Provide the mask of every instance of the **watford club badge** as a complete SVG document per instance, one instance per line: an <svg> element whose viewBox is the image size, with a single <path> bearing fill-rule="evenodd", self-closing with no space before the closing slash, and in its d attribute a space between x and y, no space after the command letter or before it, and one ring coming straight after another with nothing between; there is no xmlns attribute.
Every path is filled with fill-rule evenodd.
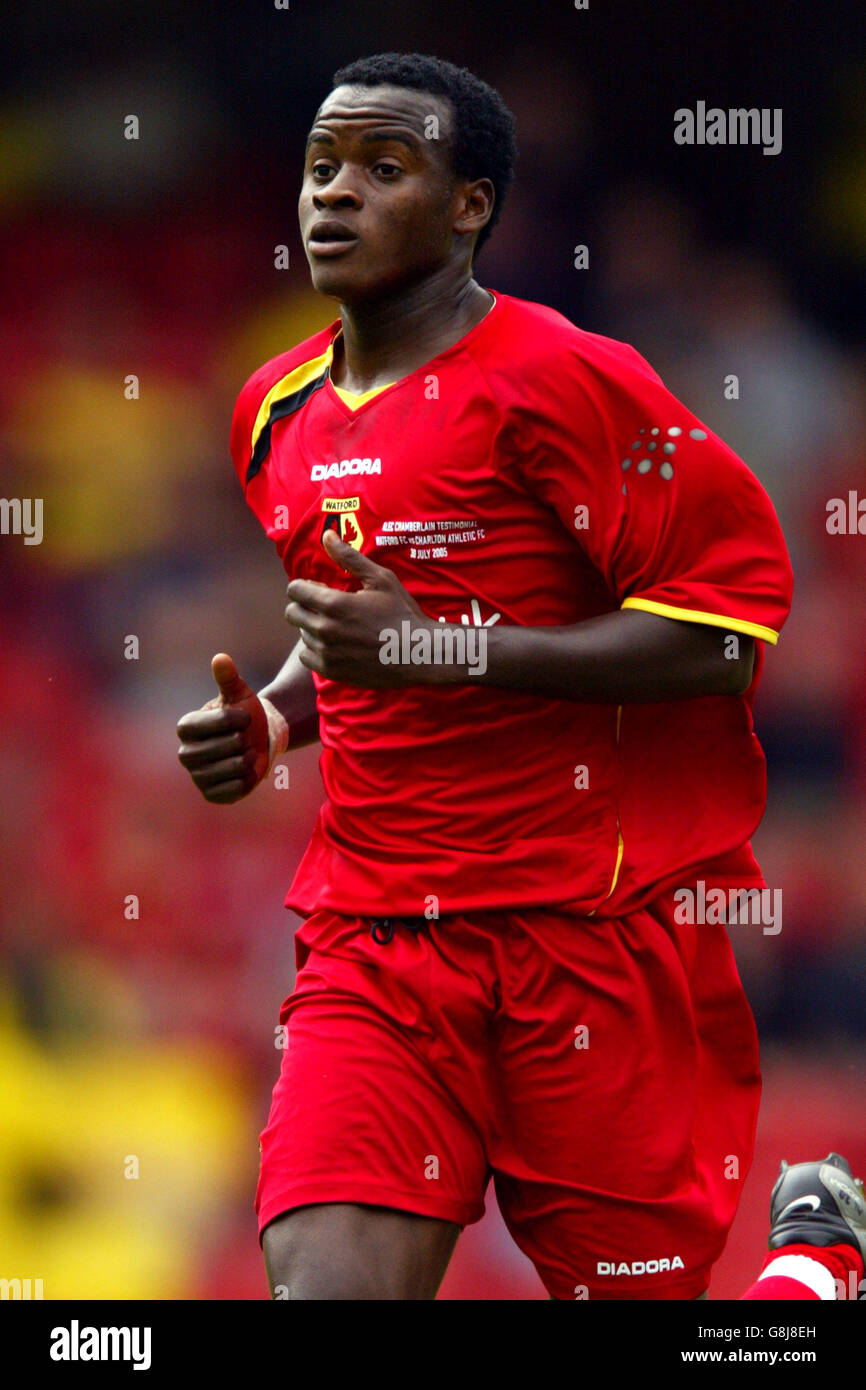
<svg viewBox="0 0 866 1390"><path fill-rule="evenodd" d="M359 524L357 514L360 507L360 500L357 496L348 498L327 498L322 500L322 511L326 514L322 530L322 538L328 529L337 528L340 539L360 552L364 540L364 536Z"/></svg>

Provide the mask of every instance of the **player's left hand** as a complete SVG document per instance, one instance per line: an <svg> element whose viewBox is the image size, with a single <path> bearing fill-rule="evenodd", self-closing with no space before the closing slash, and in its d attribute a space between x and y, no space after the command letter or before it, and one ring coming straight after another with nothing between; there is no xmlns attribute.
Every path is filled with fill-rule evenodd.
<svg viewBox="0 0 866 1390"><path fill-rule="evenodd" d="M361 581L361 589L349 593L318 582L299 579L290 581L287 591L286 621L299 628L303 646L298 655L302 664L323 677L363 688L392 688L422 683L434 679L434 672L429 666L388 664L381 659L385 640L380 634L389 629L401 635L401 623L408 620L413 633L421 628L434 629L437 624L425 614L391 570L380 565L342 541L334 530L327 530L321 544L335 564Z"/></svg>

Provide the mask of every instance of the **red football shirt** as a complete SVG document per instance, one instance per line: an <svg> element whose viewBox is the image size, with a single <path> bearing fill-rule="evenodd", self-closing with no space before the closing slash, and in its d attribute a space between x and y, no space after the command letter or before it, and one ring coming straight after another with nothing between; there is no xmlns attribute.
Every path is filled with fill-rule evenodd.
<svg viewBox="0 0 866 1390"><path fill-rule="evenodd" d="M631 910L667 885L694 880L748 887L763 882L748 843L765 806L765 763L750 717L764 642L775 643L791 602L792 574L780 526L767 495L746 465L679 402L632 347L579 329L549 308L498 293L486 317L448 350L353 408L335 390L328 373L340 320L257 370L239 394L232 427L232 455L249 504L276 545L288 575L355 588L320 545L327 525L396 575L428 616L455 624L566 625L628 606L758 637L756 675L747 694L618 707L544 698L475 685L366 690L315 677L323 748L320 765L327 800L285 902L303 914L321 906L352 914L421 915L435 898L440 912L555 903L606 916Z"/></svg>

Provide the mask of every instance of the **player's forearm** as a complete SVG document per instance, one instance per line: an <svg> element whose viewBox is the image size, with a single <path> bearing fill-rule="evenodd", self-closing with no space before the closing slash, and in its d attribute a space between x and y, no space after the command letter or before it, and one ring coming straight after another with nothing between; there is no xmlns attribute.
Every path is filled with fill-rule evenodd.
<svg viewBox="0 0 866 1390"><path fill-rule="evenodd" d="M282 667L270 684L258 692L259 697L269 699L289 725L289 750L315 742L319 737L319 722L312 673L298 660L298 651L302 644L298 642Z"/></svg>
<svg viewBox="0 0 866 1390"><path fill-rule="evenodd" d="M498 626L474 630L481 647L467 648L466 664L428 667L433 682L490 685L541 696L595 703L641 703L741 693L751 681L754 654L752 638L736 633L738 654L734 654L727 629L672 620L638 610L626 609L566 627Z"/></svg>

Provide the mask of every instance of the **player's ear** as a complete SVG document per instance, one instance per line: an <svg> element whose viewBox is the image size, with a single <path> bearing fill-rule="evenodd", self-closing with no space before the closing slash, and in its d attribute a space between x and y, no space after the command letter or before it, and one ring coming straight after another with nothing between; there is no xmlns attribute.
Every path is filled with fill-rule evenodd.
<svg viewBox="0 0 866 1390"><path fill-rule="evenodd" d="M495 202L495 191L492 181L486 177L472 181L464 181L461 187L458 211L454 224L454 231L464 235L478 234L490 219Z"/></svg>

